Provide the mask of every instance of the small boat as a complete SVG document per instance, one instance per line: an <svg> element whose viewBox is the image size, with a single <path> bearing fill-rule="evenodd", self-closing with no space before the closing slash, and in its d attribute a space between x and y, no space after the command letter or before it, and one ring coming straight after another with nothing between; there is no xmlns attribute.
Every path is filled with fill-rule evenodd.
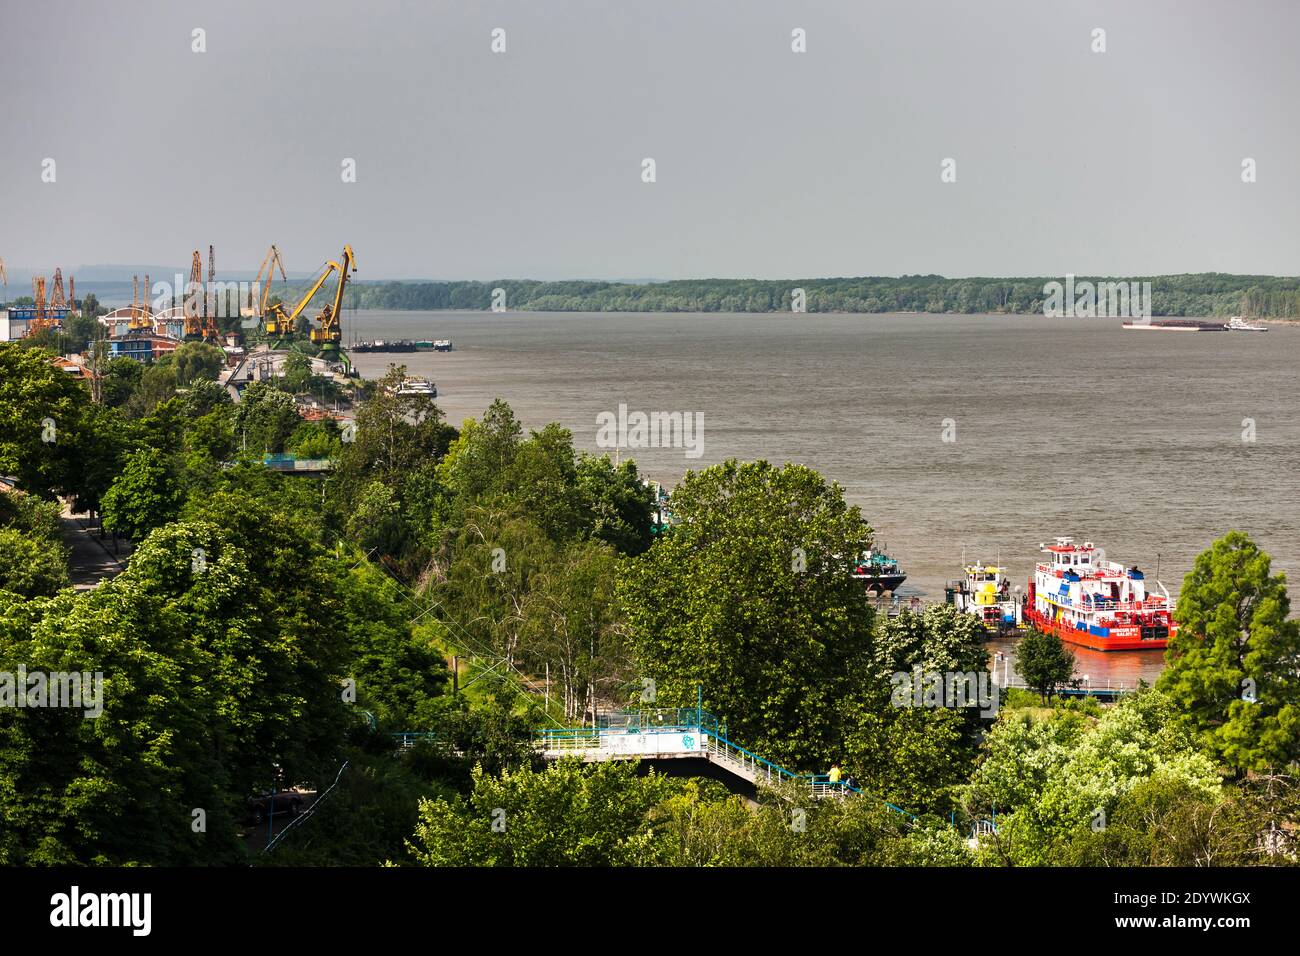
<svg viewBox="0 0 1300 956"><path fill-rule="evenodd" d="M1248 322L1241 316L1232 316L1224 326L1224 330L1229 331L1266 332L1269 330L1267 326L1252 324Z"/></svg>
<svg viewBox="0 0 1300 956"><path fill-rule="evenodd" d="M945 586L945 600L960 612L975 616L991 634L1000 634L1015 630L1022 621L1022 607L1017 595L1013 596L1009 578L1002 566L977 564L963 566L963 579L950 582Z"/></svg>
<svg viewBox="0 0 1300 956"><path fill-rule="evenodd" d="M452 342L448 339L441 339L433 341L432 346L435 351L440 351L447 352L452 351Z"/></svg>
<svg viewBox="0 0 1300 956"><path fill-rule="evenodd" d="M884 550L868 550L857 560L853 562L852 577L862 583L867 591L880 594L886 591L893 593L908 577L900 568L897 560L892 557Z"/></svg>
<svg viewBox="0 0 1300 956"><path fill-rule="evenodd" d="M406 378L394 393L399 396L425 396L436 398L438 393L435 384L428 380L420 378Z"/></svg>
<svg viewBox="0 0 1300 956"><path fill-rule="evenodd" d="M1039 547L1049 556L1037 565L1029 585L1024 618L1035 629L1059 636L1064 641L1101 651L1165 648L1178 629L1168 592L1159 581L1155 582L1162 594L1149 594L1144 574L1137 568L1106 561L1104 552L1089 541L1079 545L1066 536Z"/></svg>
<svg viewBox="0 0 1300 956"><path fill-rule="evenodd" d="M670 507L670 496L659 482L643 479L642 484L649 489L651 496L651 534L660 535L669 531L676 521Z"/></svg>

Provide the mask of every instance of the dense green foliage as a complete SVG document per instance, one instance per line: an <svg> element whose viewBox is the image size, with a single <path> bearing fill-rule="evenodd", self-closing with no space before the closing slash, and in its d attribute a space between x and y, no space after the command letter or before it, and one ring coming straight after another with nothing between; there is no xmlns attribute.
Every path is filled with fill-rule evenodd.
<svg viewBox="0 0 1300 956"><path fill-rule="evenodd" d="M311 376L249 388L237 404L210 379L203 354L149 368L114 361L98 403L33 347L0 344L0 465L19 485L0 494L0 671L101 675L103 693L80 707L0 706L0 864L137 864L722 865L1120 865L1295 864L1300 821L1296 667L1300 644L1282 579L1248 537L1232 532L1200 557L1181 591L1179 633L1160 684L1109 706L1050 698L1073 667L1061 644L1030 633L1019 646L1020 670L1042 693L987 691L988 657L976 620L943 605L878 617L845 566L872 541L871 527L836 486L805 466L728 462L688 475L671 497L677 524L651 540L649 494L632 463L581 455L558 424L526 432L503 401L455 429L430 399L395 394L403 368L368 386L353 427L302 420L291 397ZM797 772L823 772L836 761L863 793L818 801L799 785L760 786L754 805L710 782L663 777L631 764L543 763L532 742L539 725L586 726L618 707L695 706L698 692L733 741ZM85 592L68 590L57 495L102 512L135 546L124 573ZM244 830L251 795L292 784L320 795L314 810L265 850L265 832ZM285 448L334 460L329 477L284 476L264 467L262 453ZM968 677L979 706L950 694Z"/></svg>
<svg viewBox="0 0 1300 956"><path fill-rule="evenodd" d="M56 503L43 501L31 495L0 491L0 591L8 591L25 597L52 596L70 583L65 552L61 539L60 510Z"/></svg>
<svg viewBox="0 0 1300 956"><path fill-rule="evenodd" d="M361 309L490 310L494 288L505 289L507 307L512 310L555 311L682 312L759 312L790 311L793 288L805 289L809 312L1043 313L1044 285L1064 277L948 278L936 275L914 276L768 280L738 279L696 279L635 284L577 280L546 282L528 280L358 283L352 286L352 299ZM1153 314L1202 316L1244 314L1283 317L1300 317L1300 278L1257 276L1206 273L1163 276L1077 277L1077 281L1151 281Z"/></svg>
<svg viewBox="0 0 1300 956"><path fill-rule="evenodd" d="M1028 686L1038 691L1042 700L1046 701L1071 680L1075 667L1075 656L1058 635L1032 629L1019 642L1016 649L1016 669Z"/></svg>
<svg viewBox="0 0 1300 956"><path fill-rule="evenodd" d="M1300 623L1290 617L1284 574L1270 574L1270 559L1245 534L1232 531L1199 556L1181 591L1177 614L1182 627L1168 649L1169 667L1160 675L1159 686L1179 704L1185 720L1217 757L1241 772L1279 770L1300 759Z"/></svg>

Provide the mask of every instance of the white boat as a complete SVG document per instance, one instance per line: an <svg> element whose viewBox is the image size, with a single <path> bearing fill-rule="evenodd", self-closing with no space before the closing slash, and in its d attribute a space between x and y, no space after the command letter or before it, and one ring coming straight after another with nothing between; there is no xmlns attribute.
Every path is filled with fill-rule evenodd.
<svg viewBox="0 0 1300 956"><path fill-rule="evenodd" d="M436 386L428 380L419 378L406 378L396 391L396 395L403 396L427 396L437 398Z"/></svg>
<svg viewBox="0 0 1300 956"><path fill-rule="evenodd" d="M948 583L945 589L946 603L954 605L959 612L975 616L984 626L986 631L997 634L1014 630L1021 622L1022 608L1017 587L1014 594L1005 568L997 565L988 565L978 562L963 567L964 578Z"/></svg>
<svg viewBox="0 0 1300 956"><path fill-rule="evenodd" d="M1224 326L1224 330L1232 331L1267 332L1269 327L1265 326L1252 324L1248 322L1241 316L1232 316Z"/></svg>

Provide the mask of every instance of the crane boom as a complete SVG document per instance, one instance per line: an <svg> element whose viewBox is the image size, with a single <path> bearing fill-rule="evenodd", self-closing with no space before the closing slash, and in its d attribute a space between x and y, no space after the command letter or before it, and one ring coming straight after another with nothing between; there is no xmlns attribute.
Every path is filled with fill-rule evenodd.
<svg viewBox="0 0 1300 956"><path fill-rule="evenodd" d="M184 334L186 338L194 338L202 335L202 320L200 303L198 298L203 288L202 264L200 250L194 250L192 257L191 269L187 286L187 294L183 304L184 327Z"/></svg>
<svg viewBox="0 0 1300 956"><path fill-rule="evenodd" d="M210 243L209 250L209 259L208 286L205 292L205 307L208 300L208 294L211 293L212 299L212 308L210 313L205 309L205 317L203 331L203 337L205 341L216 341L218 337L218 330L215 319L217 313L223 306L216 300L215 283L215 261L214 246Z"/></svg>
<svg viewBox="0 0 1300 956"><path fill-rule="evenodd" d="M264 257L255 278L253 286L249 291L247 305L240 310L243 317L262 316L266 314L275 272L278 267L283 281L287 284L287 275L282 258L276 245L272 244ZM255 289L261 289L260 301L254 302ZM266 287L261 287L264 274L266 279Z"/></svg>
<svg viewBox="0 0 1300 956"><path fill-rule="evenodd" d="M332 263L339 273L339 281L332 304L327 304L316 318L320 328L312 330L310 335L311 341L323 346L337 346L341 338L339 323L344 292L349 274L356 271L354 255L350 245L345 245L343 251L343 265Z"/></svg>
<svg viewBox="0 0 1300 956"><path fill-rule="evenodd" d="M340 340L339 319L344 291L349 276L356 271L355 258L350 246L344 245L342 263L331 260L326 262L321 273L291 311L287 311L283 304L278 302L263 311L265 333L280 337L292 335L295 324L313 299L333 274L338 273L338 283L332 302L326 304L315 319L319 327L310 331L310 340L326 349L337 349Z"/></svg>

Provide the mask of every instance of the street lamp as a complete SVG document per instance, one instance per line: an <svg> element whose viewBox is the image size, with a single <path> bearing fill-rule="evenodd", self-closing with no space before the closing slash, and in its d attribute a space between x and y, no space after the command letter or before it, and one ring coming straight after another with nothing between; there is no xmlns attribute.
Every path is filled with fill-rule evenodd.
<svg viewBox="0 0 1300 956"><path fill-rule="evenodd" d="M995 653L995 672L996 670L996 662L1002 662L1003 666L1003 680L1001 686L1005 688L1009 687L1009 663L1010 659L1008 654L999 651Z"/></svg>

